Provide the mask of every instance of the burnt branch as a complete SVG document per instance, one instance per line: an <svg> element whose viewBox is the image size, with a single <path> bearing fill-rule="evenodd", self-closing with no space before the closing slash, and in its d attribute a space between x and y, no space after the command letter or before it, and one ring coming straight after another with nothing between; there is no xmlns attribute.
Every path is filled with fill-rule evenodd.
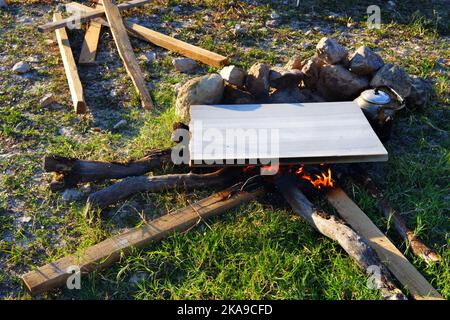
<svg viewBox="0 0 450 320"><path fill-rule="evenodd" d="M204 188L224 185L233 181L241 171L239 170L232 170L223 168L212 173L202 174L196 174L192 173L184 174L173 174L158 176L148 176L128 177L119 182L105 188L90 195L87 200L87 211L91 208L103 208L128 198L135 194L142 192L155 192L179 189L188 190L198 188Z"/></svg>
<svg viewBox="0 0 450 320"><path fill-rule="evenodd" d="M148 172L165 164L171 163L171 150L169 149L152 151L148 156L136 161L131 161L126 163L108 162L84 160L74 158L70 158L58 156L45 156L43 163L44 171L57 173L62 176L57 181L52 183L52 190L73 187L80 183L86 182L101 181L109 179L119 179L131 176L139 176Z"/></svg>

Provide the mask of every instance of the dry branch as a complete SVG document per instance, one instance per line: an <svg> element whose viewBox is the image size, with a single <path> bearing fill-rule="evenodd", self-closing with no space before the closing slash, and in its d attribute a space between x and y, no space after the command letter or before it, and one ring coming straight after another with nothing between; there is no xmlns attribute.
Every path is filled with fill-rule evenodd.
<svg viewBox="0 0 450 320"><path fill-rule="evenodd" d="M351 176L360 184L365 187L372 197L376 199L380 210L386 218L392 221L397 232L406 242L413 254L419 257L428 263L440 261L440 255L423 243L423 241L415 235L414 231L408 228L404 220L400 215L390 204L385 198L382 192L364 169L358 166L352 166L352 172Z"/></svg>
<svg viewBox="0 0 450 320"><path fill-rule="evenodd" d="M371 274L370 270L371 266L378 266L382 270L381 281L381 292L384 299L406 299L403 294L392 282L389 278L389 274L373 249L368 245L367 241L360 236L342 221L335 216L327 213L315 207L298 188L295 179L290 175L284 174L276 179L276 185L286 200L297 214L304 218L308 222L318 231L327 237L338 242L341 246L350 256L367 274Z"/></svg>
<svg viewBox="0 0 450 320"><path fill-rule="evenodd" d="M100 181L108 179L119 179L131 176L140 176L156 168L160 168L165 164L171 163L171 149L166 149L162 150L155 150L145 157L139 160L125 163L106 162L83 160L58 156L47 156L44 158L43 165L44 170L48 172L57 172L63 175L62 182L53 185L53 189L64 187L72 187L81 182L87 182Z"/></svg>
<svg viewBox="0 0 450 320"><path fill-rule="evenodd" d="M198 188L203 188L223 185L232 181L240 171L227 169L221 169L215 172L206 174L195 174L191 173L185 174L173 174L158 176L147 176L129 177L104 189L91 194L87 200L87 212L91 208L104 208L117 202L125 199L135 194L142 192L150 192L165 191L175 189L179 189L188 190Z"/></svg>
<svg viewBox="0 0 450 320"><path fill-rule="evenodd" d="M64 285L71 274L68 268L78 266L82 274L97 270L104 269L118 260L122 254L126 254L133 248L140 248L166 237L175 232L181 232L189 230L204 219L216 216L228 210L263 194L264 190L259 188L248 191L240 191L242 185L237 185L186 207L167 214L122 234L112 237L86 249L79 255L65 257L26 274L22 278L27 289L33 294L50 290Z"/></svg>

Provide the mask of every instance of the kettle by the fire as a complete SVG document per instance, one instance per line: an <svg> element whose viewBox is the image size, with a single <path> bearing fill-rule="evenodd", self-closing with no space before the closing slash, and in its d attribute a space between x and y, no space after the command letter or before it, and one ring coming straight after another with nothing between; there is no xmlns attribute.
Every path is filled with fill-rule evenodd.
<svg viewBox="0 0 450 320"><path fill-rule="evenodd" d="M363 91L359 97L354 100L361 108L372 127L379 137L381 141L385 141L389 139L392 127L392 122L394 114L405 106L404 100L396 91L389 87L377 87L379 88L370 89Z"/></svg>

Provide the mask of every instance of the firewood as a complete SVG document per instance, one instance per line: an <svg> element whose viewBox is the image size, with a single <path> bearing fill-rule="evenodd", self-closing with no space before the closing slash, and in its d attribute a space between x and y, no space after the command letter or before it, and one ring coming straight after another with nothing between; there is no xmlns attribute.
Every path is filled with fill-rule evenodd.
<svg viewBox="0 0 450 320"><path fill-rule="evenodd" d="M87 64L91 64L95 63L95 60L100 39L102 24L96 21L90 21L87 29L85 33L84 39L81 50L80 55L78 60L80 65ZM97 8L101 8L100 4L95 7Z"/></svg>
<svg viewBox="0 0 450 320"><path fill-rule="evenodd" d="M76 255L64 257L26 274L22 278L26 288L33 294L47 291L64 285L71 274L70 268L74 266L79 267L81 274L103 269L118 261L122 255L127 255L134 248L141 248L153 242L164 238L175 232L189 231L203 220L216 216L243 203L247 202L264 194L264 189L257 187L248 191L242 190L243 185L236 186L214 194L211 196L186 207L169 213L146 223L127 232L114 236L88 248Z"/></svg>
<svg viewBox="0 0 450 320"><path fill-rule="evenodd" d="M75 112L78 114L82 114L86 113L87 108L84 96L82 84L79 76L74 58L70 44L67 32L64 27L55 31L58 44L66 75L74 107ZM55 13L53 16L53 20L56 22L61 21L62 18L60 13Z"/></svg>
<svg viewBox="0 0 450 320"><path fill-rule="evenodd" d="M145 174L153 169L162 167L163 165L171 163L171 149L166 149L162 150L154 150L145 157L139 160L124 163L93 161L57 156L46 156L43 161L43 167L46 172L56 172L62 175L62 181L61 185L66 188L75 186L79 183L84 182L102 181L108 179L119 179L131 176L139 176Z"/></svg>
<svg viewBox="0 0 450 320"><path fill-rule="evenodd" d="M363 238L341 220L334 216L314 206L299 189L296 184L296 180L292 175L286 174L281 174L275 181L277 187L295 212L301 216L319 232L329 238L339 243L340 245L358 265L362 269L368 274L371 274L370 269L374 266L378 266L381 271L380 283L381 287L381 292L384 299L402 300L406 298L390 279L389 273L384 267L374 250L368 245L367 240Z"/></svg>
<svg viewBox="0 0 450 320"><path fill-rule="evenodd" d="M130 36L152 43L158 46L180 54L211 66L218 67L228 64L228 58L197 46L195 46L185 42L150 29L135 23L128 19L124 19L125 26L127 31ZM93 12L95 9L76 2L71 2L66 5L71 8L77 9L83 12ZM109 23L103 18L97 18L97 21L104 26L109 27Z"/></svg>
<svg viewBox="0 0 450 320"><path fill-rule="evenodd" d="M391 220L398 234L404 239L414 255L424 260L428 264L435 262L440 261L440 257L438 253L424 244L422 240L415 235L414 231L408 228L404 220L401 216L391 205L385 198L382 192L364 169L359 166L353 165L352 170L351 177L368 191L372 197L377 200L379 209L387 219Z"/></svg>
<svg viewBox="0 0 450 320"><path fill-rule="evenodd" d="M118 7L110 0L103 0L102 2L106 17L110 27L110 29L118 51L126 70L140 96L142 105L144 109L149 110L153 108L153 102L146 83L144 75L136 58L121 15Z"/></svg>
<svg viewBox="0 0 450 320"><path fill-rule="evenodd" d="M334 206L341 216L349 223L352 228L362 236L367 239L369 244L386 264L389 270L410 293L413 298L418 300L431 299L439 300L444 299L395 246L373 223L370 219L345 193L341 188L337 187L330 190L326 196L328 201Z"/></svg>
<svg viewBox="0 0 450 320"><path fill-rule="evenodd" d="M173 174L158 176L148 176L128 177L119 182L105 188L92 194L88 197L86 210L87 212L92 208L104 208L117 202L126 199L135 194L142 192L154 192L178 189L188 190L198 188L212 187L229 183L235 179L240 170L232 170L224 168L212 173L204 174L196 174L192 173L184 174Z"/></svg>

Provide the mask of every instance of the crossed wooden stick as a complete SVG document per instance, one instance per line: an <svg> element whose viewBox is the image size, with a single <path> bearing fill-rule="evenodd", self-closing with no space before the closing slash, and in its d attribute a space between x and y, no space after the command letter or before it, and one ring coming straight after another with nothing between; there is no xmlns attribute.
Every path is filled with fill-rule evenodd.
<svg viewBox="0 0 450 320"><path fill-rule="evenodd" d="M80 23L89 22L89 26L86 32L78 64L89 64L94 63L100 35L101 27L105 26L110 28L120 56L127 72L130 77L140 96L143 108L150 110L153 106L153 102L146 85L144 77L133 51L128 35L147 41L164 48L173 51L211 66L217 67L226 65L228 61L227 57L215 53L160 33L127 20L123 21L119 11L145 5L153 0L133 0L117 5L110 0L102 0L93 8L74 2L67 4L67 8L74 9L81 13L64 19L58 13L54 14L53 21L37 28L42 32L48 32L55 31L57 38L75 110L78 114L86 112L86 105L83 92L83 88L80 80L68 37L65 28Z"/></svg>

